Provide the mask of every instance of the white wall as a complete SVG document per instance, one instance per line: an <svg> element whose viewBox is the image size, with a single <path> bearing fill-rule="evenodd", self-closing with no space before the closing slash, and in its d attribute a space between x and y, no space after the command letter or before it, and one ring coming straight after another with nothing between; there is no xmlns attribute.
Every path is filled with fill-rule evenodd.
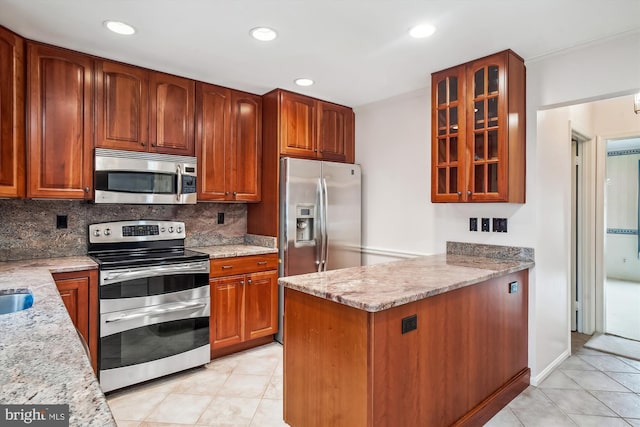
<svg viewBox="0 0 640 427"><path fill-rule="evenodd" d="M533 247L536 253L536 266L530 273L530 365L534 384L569 352L568 312L570 192L570 147L557 139L554 133L538 135L538 110L550 107L640 90L640 34L636 33L540 59L527 65L527 204L430 204L430 88L361 107L356 109L356 161L363 165L363 247L381 250L418 253L443 253L447 240ZM468 217L505 217L509 219L509 233L468 232ZM569 124L557 123L553 126L565 126L555 131L568 136ZM364 262L376 262L382 259L377 256ZM426 70L425 81L430 79Z"/></svg>

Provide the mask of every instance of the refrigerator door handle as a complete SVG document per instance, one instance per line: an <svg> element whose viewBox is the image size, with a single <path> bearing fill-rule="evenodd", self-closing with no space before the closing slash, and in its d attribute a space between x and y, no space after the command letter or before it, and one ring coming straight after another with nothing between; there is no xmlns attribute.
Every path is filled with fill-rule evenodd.
<svg viewBox="0 0 640 427"><path fill-rule="evenodd" d="M316 261L317 271L320 272L323 270L324 238L324 222L325 222L323 205L324 201L323 194L323 188L321 179L319 178L317 183L318 205L318 221L316 225L318 231L320 232L316 234Z"/></svg>
<svg viewBox="0 0 640 427"><path fill-rule="evenodd" d="M327 271L329 248L329 240L328 229L327 225L329 220L328 217L328 190L326 178L323 178L323 195L324 199L322 204L324 211L322 223L323 229L322 233L323 239L323 248L322 261L323 271Z"/></svg>

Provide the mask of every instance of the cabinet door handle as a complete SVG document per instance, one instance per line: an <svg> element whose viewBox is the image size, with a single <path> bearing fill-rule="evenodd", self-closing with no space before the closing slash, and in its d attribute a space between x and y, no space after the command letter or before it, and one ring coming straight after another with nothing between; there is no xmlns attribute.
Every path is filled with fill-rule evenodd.
<svg viewBox="0 0 640 427"><path fill-rule="evenodd" d="M462 194L462 192L458 191L457 194L459 196L463 195Z"/></svg>
<svg viewBox="0 0 640 427"><path fill-rule="evenodd" d="M252 284L252 280L250 278L247 282L249 285Z"/></svg>
<svg viewBox="0 0 640 427"><path fill-rule="evenodd" d="M152 148L153 147L156 147L156 143L151 143Z"/></svg>
<svg viewBox="0 0 640 427"><path fill-rule="evenodd" d="M239 284L244 285L245 284L243 280L239 282L241 283Z"/></svg>
<svg viewBox="0 0 640 427"><path fill-rule="evenodd" d="M233 268L233 266L231 265L223 265L221 268L224 270Z"/></svg>
<svg viewBox="0 0 640 427"><path fill-rule="evenodd" d="M85 187L84 189L85 193L89 193L90 189L89 187Z"/></svg>
<svg viewBox="0 0 640 427"><path fill-rule="evenodd" d="M267 265L267 261L259 261L258 260L257 265Z"/></svg>
<svg viewBox="0 0 640 427"><path fill-rule="evenodd" d="M229 195L231 193L227 191L226 190L225 195Z"/></svg>
<svg viewBox="0 0 640 427"><path fill-rule="evenodd" d="M233 194L235 197L237 194L237 192L234 191Z"/></svg>
<svg viewBox="0 0 640 427"><path fill-rule="evenodd" d="M472 195L472 192L471 191L467 191L467 195L470 196Z"/></svg>
<svg viewBox="0 0 640 427"><path fill-rule="evenodd" d="M145 147L146 145L146 143L145 142L141 142L141 146Z"/></svg>

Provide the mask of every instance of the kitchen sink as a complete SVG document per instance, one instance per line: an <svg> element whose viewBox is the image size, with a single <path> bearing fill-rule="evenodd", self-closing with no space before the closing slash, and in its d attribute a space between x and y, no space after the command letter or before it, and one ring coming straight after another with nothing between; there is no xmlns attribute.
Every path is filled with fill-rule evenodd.
<svg viewBox="0 0 640 427"><path fill-rule="evenodd" d="M30 308L33 304L34 299L31 290L24 288L16 288L12 289L6 289L0 290L0 315L16 312Z"/></svg>

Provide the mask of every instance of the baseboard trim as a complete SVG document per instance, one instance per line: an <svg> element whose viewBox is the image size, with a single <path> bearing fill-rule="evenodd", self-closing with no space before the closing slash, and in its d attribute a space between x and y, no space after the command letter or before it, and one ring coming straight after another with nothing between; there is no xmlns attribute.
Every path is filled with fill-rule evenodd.
<svg viewBox="0 0 640 427"><path fill-rule="evenodd" d="M538 386L545 379L563 362L570 357L570 350L566 350L552 362L542 371L537 375L531 379L531 385Z"/></svg>
<svg viewBox="0 0 640 427"><path fill-rule="evenodd" d="M251 348L263 345L274 342L274 335L269 335L264 337L259 338L229 346L211 350L211 358L212 360L216 358L239 352Z"/></svg>
<svg viewBox="0 0 640 427"><path fill-rule="evenodd" d="M496 414L501 410L512 400L528 387L530 383L530 369L526 368L521 371L505 384L452 425L458 427L475 427L484 425Z"/></svg>

